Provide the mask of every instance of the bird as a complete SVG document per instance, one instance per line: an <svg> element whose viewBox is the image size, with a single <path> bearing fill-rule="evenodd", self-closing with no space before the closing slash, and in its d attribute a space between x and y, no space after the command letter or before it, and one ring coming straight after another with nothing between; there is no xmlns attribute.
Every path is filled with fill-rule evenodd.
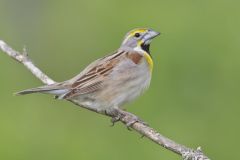
<svg viewBox="0 0 240 160"><path fill-rule="evenodd" d="M91 63L76 76L69 80L39 87L25 90L15 93L18 95L22 95L34 93L44 93L54 95L56 99L62 99L69 100L88 109L107 114L114 115L112 122L119 120L119 116L112 114L117 111L122 110L124 105L134 100L140 95L149 87L151 79L153 67L153 61L152 56L150 53L150 44L154 38L160 35L160 33L149 28L137 28L128 32L125 36L119 48L111 54L98 59ZM128 126L139 120L136 116L136 119L128 124Z"/></svg>

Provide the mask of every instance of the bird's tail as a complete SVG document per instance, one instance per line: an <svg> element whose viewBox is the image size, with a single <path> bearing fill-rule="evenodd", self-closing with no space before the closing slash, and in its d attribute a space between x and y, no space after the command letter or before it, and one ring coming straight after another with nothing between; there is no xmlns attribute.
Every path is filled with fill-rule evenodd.
<svg viewBox="0 0 240 160"><path fill-rule="evenodd" d="M15 93L17 95L23 95L35 93L43 93L56 95L60 95L64 94L69 90L67 89L66 88L56 84L52 84L54 85L48 85L35 88L33 88L25 90Z"/></svg>

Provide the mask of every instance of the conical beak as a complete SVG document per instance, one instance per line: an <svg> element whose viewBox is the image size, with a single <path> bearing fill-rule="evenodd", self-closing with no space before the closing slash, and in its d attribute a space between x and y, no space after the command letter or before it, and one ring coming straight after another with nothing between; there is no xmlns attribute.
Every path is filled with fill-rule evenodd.
<svg viewBox="0 0 240 160"><path fill-rule="evenodd" d="M160 32L157 32L153 30L150 30L144 35L143 40L145 43L145 44L149 44L153 38L154 38L160 35Z"/></svg>
<svg viewBox="0 0 240 160"><path fill-rule="evenodd" d="M153 30L149 30L148 34L149 32L149 38L152 39L160 35L160 32L157 32Z"/></svg>

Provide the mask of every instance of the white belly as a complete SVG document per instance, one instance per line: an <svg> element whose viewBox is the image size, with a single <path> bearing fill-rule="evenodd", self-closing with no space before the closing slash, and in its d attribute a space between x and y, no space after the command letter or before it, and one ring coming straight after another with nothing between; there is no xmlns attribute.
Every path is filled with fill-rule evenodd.
<svg viewBox="0 0 240 160"><path fill-rule="evenodd" d="M119 67L122 69L120 70L113 71L106 81L105 87L101 90L95 93L84 95L82 95L75 97L77 103L87 108L96 110L100 111L104 111L111 108L116 107L121 107L125 104L132 101L133 100L139 96L143 91L147 89L150 83L151 79L151 72L147 63L147 62L144 61L136 66ZM127 65L125 64L121 64L125 66Z"/></svg>

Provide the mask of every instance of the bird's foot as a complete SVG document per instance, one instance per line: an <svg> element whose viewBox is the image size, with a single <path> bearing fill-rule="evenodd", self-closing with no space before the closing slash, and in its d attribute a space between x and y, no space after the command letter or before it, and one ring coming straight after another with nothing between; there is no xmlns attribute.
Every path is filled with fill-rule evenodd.
<svg viewBox="0 0 240 160"><path fill-rule="evenodd" d="M110 111L106 111L106 114L111 116L113 118L111 119L112 125L110 126L114 126L114 124L122 119L123 119L125 123L128 130L130 130L130 128L133 124L137 122L141 123L145 125L147 125L147 123L146 123L140 119L135 115L131 113L125 111L117 108L113 108L115 109L111 109Z"/></svg>
<svg viewBox="0 0 240 160"><path fill-rule="evenodd" d="M105 110L105 114L112 117L111 119L111 123L113 124L110 125L111 127L115 125L116 122L120 121L121 117L121 115L119 111L119 109L114 109L116 108L113 109Z"/></svg>
<svg viewBox="0 0 240 160"><path fill-rule="evenodd" d="M121 116L120 118L120 116L115 116L117 117L112 117L111 120L111 124L112 122L111 126L114 126L116 122L120 121Z"/></svg>
<svg viewBox="0 0 240 160"><path fill-rule="evenodd" d="M126 118L126 126L130 131L130 127L134 124L138 122L139 123L141 123L145 125L149 125L148 124L135 115L131 113L124 111L122 111L124 115L124 118Z"/></svg>

